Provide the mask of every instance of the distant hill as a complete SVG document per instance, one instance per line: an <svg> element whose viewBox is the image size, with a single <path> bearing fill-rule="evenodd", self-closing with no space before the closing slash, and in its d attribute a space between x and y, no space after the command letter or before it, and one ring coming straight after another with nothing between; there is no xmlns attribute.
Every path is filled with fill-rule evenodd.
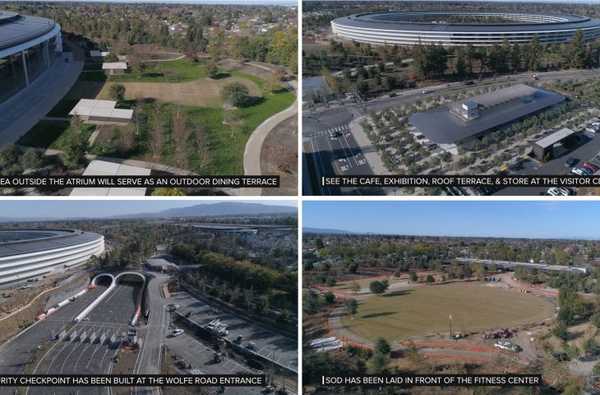
<svg viewBox="0 0 600 395"><path fill-rule="evenodd" d="M303 233L324 234L353 234L353 232L343 230L335 229L328 229L318 228L304 227L303 229Z"/></svg>
<svg viewBox="0 0 600 395"><path fill-rule="evenodd" d="M141 214L135 215L137 217L143 216L162 217L185 217L208 216L241 215L250 215L287 214L296 215L297 211L295 207L251 203L222 202L211 204L200 204L188 207L170 209L155 213L145 215Z"/></svg>
<svg viewBox="0 0 600 395"><path fill-rule="evenodd" d="M28 218L18 217L0 217L0 223L17 222L25 222L48 221L71 220L121 218L121 219L154 218L191 217L233 216L240 215L252 216L261 215L297 215L297 211L295 207L291 206L284 206L239 202L220 202L218 203L196 204L188 207L176 208L150 213L141 213L126 215L120 215L104 217L96 217L92 216L80 217L41 217L37 218L33 217Z"/></svg>

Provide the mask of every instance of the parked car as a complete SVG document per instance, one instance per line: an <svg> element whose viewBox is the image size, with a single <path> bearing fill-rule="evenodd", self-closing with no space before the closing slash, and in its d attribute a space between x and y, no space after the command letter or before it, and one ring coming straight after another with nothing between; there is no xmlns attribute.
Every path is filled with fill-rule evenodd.
<svg viewBox="0 0 600 395"><path fill-rule="evenodd" d="M565 163L565 166L570 168L575 166L579 161L579 159L572 157L571 157L567 159Z"/></svg>
<svg viewBox="0 0 600 395"><path fill-rule="evenodd" d="M600 170L600 168L597 166L591 163L587 162L583 162L580 166L581 167L583 167L589 170L594 173Z"/></svg>
<svg viewBox="0 0 600 395"><path fill-rule="evenodd" d="M174 329L171 333L170 331L169 337L176 337L181 335L185 332L184 331L183 329L176 328L178 329Z"/></svg>

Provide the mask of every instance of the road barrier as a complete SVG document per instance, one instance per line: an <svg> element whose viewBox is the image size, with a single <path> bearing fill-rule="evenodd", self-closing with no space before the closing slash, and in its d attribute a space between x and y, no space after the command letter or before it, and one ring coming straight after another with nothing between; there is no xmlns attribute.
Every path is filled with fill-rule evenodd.
<svg viewBox="0 0 600 395"><path fill-rule="evenodd" d="M75 316L74 322L79 322L85 318L90 312L112 292L116 286L116 282L113 276L109 274L113 280L110 286L95 300L87 307L76 317ZM101 276L105 276L107 274L101 274L92 279L92 284L96 284L96 279Z"/></svg>

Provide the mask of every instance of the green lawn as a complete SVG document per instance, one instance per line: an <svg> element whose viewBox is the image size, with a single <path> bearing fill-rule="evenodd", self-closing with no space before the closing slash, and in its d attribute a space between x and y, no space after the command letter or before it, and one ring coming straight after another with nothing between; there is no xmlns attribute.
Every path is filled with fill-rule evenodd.
<svg viewBox="0 0 600 395"><path fill-rule="evenodd" d="M265 81L257 76L241 72L241 71L237 70L233 70L230 72L231 76L232 76L244 79L247 79L255 83L260 89L264 91L264 87Z"/></svg>
<svg viewBox="0 0 600 395"><path fill-rule="evenodd" d="M362 337L373 341L379 337L383 337L392 342L409 337L435 333L449 333L449 315L453 316L453 326L456 331L482 330L500 327L508 327L538 321L552 316L554 307L551 303L540 297L478 283L461 283L455 284L420 287L402 292L394 292L381 296L372 296L359 303L358 312L353 320L348 314L341 321L348 329Z"/></svg>
<svg viewBox="0 0 600 395"><path fill-rule="evenodd" d="M110 76L109 80L115 82L166 82L170 83L191 81L207 77L207 70L206 65L202 62L197 62L187 59L180 59L178 60L165 62L147 63L143 72L135 71L130 71L122 75L116 75Z"/></svg>

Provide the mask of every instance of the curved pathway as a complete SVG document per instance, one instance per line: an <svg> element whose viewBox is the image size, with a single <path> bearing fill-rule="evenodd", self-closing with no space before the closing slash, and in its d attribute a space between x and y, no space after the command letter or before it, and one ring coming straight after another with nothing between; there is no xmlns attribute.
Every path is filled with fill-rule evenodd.
<svg viewBox="0 0 600 395"><path fill-rule="evenodd" d="M243 161L245 175L262 175L261 162L261 154L264 141L268 135L277 125L291 117L296 115L298 111L298 102L296 98L290 107L272 116L259 125L253 132L246 143ZM250 195L257 196L261 195L261 188L249 188L240 190L240 195Z"/></svg>

